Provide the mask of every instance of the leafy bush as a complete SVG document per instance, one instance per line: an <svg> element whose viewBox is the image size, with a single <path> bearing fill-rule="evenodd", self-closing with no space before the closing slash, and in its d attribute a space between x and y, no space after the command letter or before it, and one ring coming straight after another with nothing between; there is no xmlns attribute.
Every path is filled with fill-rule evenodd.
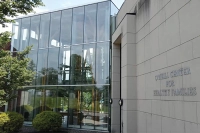
<svg viewBox="0 0 200 133"><path fill-rule="evenodd" d="M22 115L18 113L14 112L7 112L5 113L1 113L0 116L2 116L2 119L4 116L4 121L3 123L0 119L1 122L0 122L2 126L2 131L7 132L11 132L18 131L23 125L24 119ZM7 117L9 118L6 118Z"/></svg>
<svg viewBox="0 0 200 133"><path fill-rule="evenodd" d="M45 111L41 113L36 115L36 116L33 120L33 126L36 130L41 131L57 131L61 128L62 122L62 116L59 114L55 112L49 111Z"/></svg>
<svg viewBox="0 0 200 133"><path fill-rule="evenodd" d="M0 113L0 132L3 132L3 127L4 123L8 122L10 120L8 114L4 113Z"/></svg>

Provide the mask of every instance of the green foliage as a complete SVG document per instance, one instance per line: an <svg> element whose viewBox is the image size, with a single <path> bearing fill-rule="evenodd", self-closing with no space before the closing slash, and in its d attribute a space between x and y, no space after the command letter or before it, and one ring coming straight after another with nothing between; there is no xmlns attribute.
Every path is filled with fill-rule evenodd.
<svg viewBox="0 0 200 133"><path fill-rule="evenodd" d="M10 43L10 37L13 35L9 32L7 31L3 33L0 35L1 36L0 39L0 49L3 49L5 47L5 43L6 45L9 41Z"/></svg>
<svg viewBox="0 0 200 133"><path fill-rule="evenodd" d="M7 133L8 132L12 132L17 131L21 128L22 128L24 120L23 116L21 114L14 112L7 112L5 113L1 113L0 116L0 126L2 131Z"/></svg>
<svg viewBox="0 0 200 133"><path fill-rule="evenodd" d="M33 82L32 81L34 73L32 70L27 69L29 62L29 60L26 56L30 50L31 48L32 47L28 47L24 50L25 51L19 52L14 56L13 57L9 51L0 50L0 102L0 106L5 102L11 101L12 99L16 98L16 94L12 92L18 89L22 88L22 86L29 85Z"/></svg>
<svg viewBox="0 0 200 133"><path fill-rule="evenodd" d="M29 85L31 82L33 78L33 71L28 68L29 59L25 57L29 52L31 48L32 47L29 47L23 51L21 52L16 52L16 53L12 55L9 51L3 50L10 40L10 39L12 35L10 32L5 32L0 34L0 106L4 105L7 102L15 98L17 96L12 92L20 88L22 88L22 86ZM14 22L12 18L17 16L20 14L26 14L32 12L35 7L41 6L43 5L42 0L0 0L0 24L5 25L5 23L10 23Z"/></svg>
<svg viewBox="0 0 200 133"><path fill-rule="evenodd" d="M92 93L90 92L84 92L82 93L83 95L83 106L88 110L92 109L91 108L92 100Z"/></svg>
<svg viewBox="0 0 200 133"><path fill-rule="evenodd" d="M36 130L41 131L59 131L60 127L61 129L62 121L62 116L59 114L55 112L49 111L45 111L37 115L36 116L33 120L33 126Z"/></svg>
<svg viewBox="0 0 200 133"><path fill-rule="evenodd" d="M0 3L0 24L8 23L13 22L12 20L7 17L15 17L19 15L20 14L26 14L34 11L33 10L33 9L39 6L43 5L42 0L1 0Z"/></svg>
<svg viewBox="0 0 200 133"><path fill-rule="evenodd" d="M3 127L4 123L8 122L10 120L8 114L4 113L0 113L0 132L2 133L3 131Z"/></svg>
<svg viewBox="0 0 200 133"><path fill-rule="evenodd" d="M24 105L24 108L25 112L29 112L33 111L33 107L29 105Z"/></svg>

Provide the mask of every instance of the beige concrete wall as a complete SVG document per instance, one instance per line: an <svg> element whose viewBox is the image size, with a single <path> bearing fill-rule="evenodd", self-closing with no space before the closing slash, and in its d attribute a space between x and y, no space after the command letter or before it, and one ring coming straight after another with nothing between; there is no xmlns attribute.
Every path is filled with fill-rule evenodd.
<svg viewBox="0 0 200 133"><path fill-rule="evenodd" d="M117 19L119 26L114 35L113 36L113 41L118 39L120 33L121 43L122 57L125 63L122 62L122 74L121 72L122 93L125 104L122 108L123 112L122 116L123 122L123 133L200 133L200 83L199 79L200 73L200 32L199 28L200 22L200 0L145 0L137 1L126 0L126 1L119 13ZM164 73L171 72L182 68L190 68L190 74L176 77L170 77L166 79L156 80L154 76ZM196 88L196 95L191 96L182 95L172 96L172 89L190 88L191 87ZM124 20L126 13L132 13L136 12L135 20L127 20L130 25L125 26L124 24L121 24ZM128 29L131 24L136 26L135 27L135 34L124 34L123 29ZM155 96L154 91L170 90L169 95ZM128 63L130 58L135 61L134 66L137 68L129 67L123 68L124 64ZM135 77L131 80L126 79L127 74L130 74L135 72ZM170 87L166 85L167 81L174 81L174 86ZM137 124L136 130L130 129L131 125L128 123L132 123L132 128ZM135 44L135 47L128 47L129 42ZM126 109L131 109L131 111L123 111ZM131 92L131 88L135 88L134 91ZM133 121L129 121L129 115Z"/></svg>
<svg viewBox="0 0 200 133"><path fill-rule="evenodd" d="M136 43L135 36L136 36L135 31L135 15L127 14L123 19L118 28L113 35L112 40L116 41L113 41L112 52L112 94L113 104L111 105L112 123L111 125L112 133L114 133L129 132L129 131L136 132L137 130L137 115L135 110L137 107L136 101L135 99L137 98L136 93L137 95L136 88L136 51L135 53L136 46L135 41ZM120 109L118 102L121 99L119 98L123 99L123 105ZM120 92L120 86L121 88L121 95ZM121 76L120 73L120 68L121 70ZM121 118L120 117L120 111L121 113ZM121 128L121 132L120 131L120 126ZM120 63L120 59L121 57L121 61ZM120 118L121 122L120 124ZM128 26L129 28L126 27ZM120 83L121 80L121 85ZM134 104L131 103L136 103Z"/></svg>
<svg viewBox="0 0 200 133"><path fill-rule="evenodd" d="M200 32L199 28L200 22L200 0L146 0L145 2L137 12L136 19L136 34L137 72L137 108L138 128L137 133L200 133L200 84L199 80L200 70ZM160 80L155 81L155 76L163 73L170 72L181 68L190 68L191 74ZM171 96L172 89L188 88L191 87L196 87L197 95L193 96ZM170 94L167 96L154 96L154 90L170 90ZM170 87L166 87L166 82L170 80L174 81L174 86Z"/></svg>

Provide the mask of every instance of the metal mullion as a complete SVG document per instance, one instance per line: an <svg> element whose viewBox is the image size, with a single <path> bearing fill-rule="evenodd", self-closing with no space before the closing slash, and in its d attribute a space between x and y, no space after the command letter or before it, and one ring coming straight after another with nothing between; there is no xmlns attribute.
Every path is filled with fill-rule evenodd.
<svg viewBox="0 0 200 133"><path fill-rule="evenodd" d="M99 3L97 3L96 6L96 43L97 41L98 29L98 7ZM95 55L95 81L97 78L97 62L96 64L97 60L97 43L95 45L95 53L94 51ZM95 113L95 109L96 105L94 100L94 119L96 115ZM95 118L94 121L94 131L96 129L95 122ZM97 93L95 92L95 100L96 98L96 94ZM94 92L95 91L97 90L95 90L95 86L94 88Z"/></svg>
<svg viewBox="0 0 200 133"><path fill-rule="evenodd" d="M18 51L20 51L20 47L21 45L20 44L21 40L21 36L22 32L21 34L22 26L22 19L21 17L20 22L19 28L20 34L18 36L19 38L18 43L19 47L18 45Z"/></svg>
<svg viewBox="0 0 200 133"><path fill-rule="evenodd" d="M72 13L71 22L71 38L70 42L71 40L70 49L70 59L69 64L70 62L69 69L69 85L71 85L71 52L72 40L72 36L73 22L73 14L74 10L73 12L74 9L71 9L71 15ZM70 119L69 118L74 116L69 116L71 117L67 117L67 122L68 120L67 124L67 128L69 128L69 121ZM69 108L70 98L68 97L68 114L70 112ZM69 87L68 92L68 96L69 94L71 91L71 87Z"/></svg>
<svg viewBox="0 0 200 133"><path fill-rule="evenodd" d="M36 59L37 57L36 71L36 76L37 78L37 74L38 60L38 56L39 50L37 47L36 51L37 49ZM40 20L39 21L39 34L37 35L40 35L40 29L41 19L41 15L39 15ZM34 99L34 103L33 107L35 107L35 100L36 92L36 88L35 86ZM37 79L36 77L35 84L36 86L37 83ZM31 23L31 28L32 26L32 21L31 20L33 19L29 20L31 21L30 25ZM38 48L39 46L39 37L38 39ZM33 112L33 116L34 118L34 113L35 113L37 112ZM30 17L32 18L34 17ZM31 31L30 32L31 34Z"/></svg>

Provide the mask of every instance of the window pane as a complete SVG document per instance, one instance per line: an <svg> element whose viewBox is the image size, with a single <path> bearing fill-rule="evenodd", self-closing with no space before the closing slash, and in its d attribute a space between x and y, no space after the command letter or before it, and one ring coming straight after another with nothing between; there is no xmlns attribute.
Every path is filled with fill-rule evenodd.
<svg viewBox="0 0 200 133"><path fill-rule="evenodd" d="M111 34L113 34L116 28L116 18L118 11L117 7L111 2Z"/></svg>
<svg viewBox="0 0 200 133"><path fill-rule="evenodd" d="M84 15L84 7L81 7L73 9L73 25L72 29L73 27L72 32L72 44L78 44L83 43L83 31Z"/></svg>
<svg viewBox="0 0 200 133"><path fill-rule="evenodd" d="M69 78L70 62L70 47L68 47L60 49L59 62L59 70L60 68L59 72L60 70L59 79L59 84L69 84Z"/></svg>
<svg viewBox="0 0 200 133"><path fill-rule="evenodd" d="M81 84L82 82L82 45L77 45L79 46L72 46L71 49L71 54L70 61L71 59L70 70L70 84Z"/></svg>
<svg viewBox="0 0 200 133"><path fill-rule="evenodd" d="M97 4L92 4L94 5L89 5L85 7L85 19L84 34L84 41L85 43L90 42L96 42L96 16Z"/></svg>
<svg viewBox="0 0 200 133"><path fill-rule="evenodd" d="M95 46L97 45L93 44L86 44L88 45L84 45L83 54L84 54L83 57L84 58L83 61L83 84L94 84L95 82Z"/></svg>
<svg viewBox="0 0 200 133"><path fill-rule="evenodd" d="M32 45L33 45L32 49L37 49L38 47L39 32L39 26L40 20L40 16L34 16L32 17L31 18L31 27L30 31L31 29L30 34L30 39L29 46Z"/></svg>
<svg viewBox="0 0 200 133"><path fill-rule="evenodd" d="M46 85L47 83L47 57L48 49L43 49L45 50L39 50L38 52L38 56L37 71L37 85Z"/></svg>
<svg viewBox="0 0 200 133"><path fill-rule="evenodd" d="M62 11L61 27L61 36L60 40L61 38L60 42L62 46L70 45L71 43L71 32L72 28L71 30L72 26L71 28L72 24L72 9L68 9L70 10L66 10Z"/></svg>
<svg viewBox="0 0 200 133"><path fill-rule="evenodd" d="M58 60L59 48L51 48L49 49L48 60L48 68L47 72L48 76L48 84L51 85L57 85L58 83Z"/></svg>
<svg viewBox="0 0 200 133"><path fill-rule="evenodd" d="M60 21L61 13L60 11L58 12L51 13L51 21L50 34L49 47L59 47L60 45Z"/></svg>
<svg viewBox="0 0 200 133"><path fill-rule="evenodd" d="M108 41L110 36L110 29L109 31L110 27L109 20L110 14L109 16L110 12L109 2L107 1L108 2L103 2L98 4L98 9L97 24L97 41Z"/></svg>
<svg viewBox="0 0 200 133"><path fill-rule="evenodd" d="M23 114L24 118L24 121L31 121L33 120L34 110L34 99L35 89L33 88L29 88L29 90L25 90L23 91L19 90L18 93L18 100L19 100L16 111L18 112L19 110L19 113Z"/></svg>
<svg viewBox="0 0 200 133"><path fill-rule="evenodd" d="M96 93L95 98L95 117L100 120L98 124L98 125L95 126L95 129L102 130L106 130L108 129L109 107L110 106L109 101L109 86L103 85L105 86L96 86L95 95Z"/></svg>
<svg viewBox="0 0 200 133"><path fill-rule="evenodd" d="M13 46L12 50L14 51L18 51L19 49L19 43L20 33L21 29L20 31L21 27L21 19L17 19L19 20L15 20L15 23L13 23L13 29L12 30L14 31L11 31L15 34L14 35L12 38L12 46Z"/></svg>
<svg viewBox="0 0 200 133"><path fill-rule="evenodd" d="M109 78L109 42L107 43L99 43L97 44L96 57L96 83L99 84L108 84Z"/></svg>
<svg viewBox="0 0 200 133"><path fill-rule="evenodd" d="M29 65L29 69L35 72L36 72L37 62L37 50L31 50L29 54L28 53L28 57L30 60ZM36 75L34 75L34 79L32 83L32 85L35 85Z"/></svg>
<svg viewBox="0 0 200 133"><path fill-rule="evenodd" d="M47 48L48 46L49 32L50 17L50 14L43 14L45 15L41 15L40 31L40 37L39 44L39 48Z"/></svg>
<svg viewBox="0 0 200 133"><path fill-rule="evenodd" d="M20 45L20 51L24 50L28 45L29 41L30 27L30 17L26 18L24 18L22 19L21 34L20 43L21 47Z"/></svg>

